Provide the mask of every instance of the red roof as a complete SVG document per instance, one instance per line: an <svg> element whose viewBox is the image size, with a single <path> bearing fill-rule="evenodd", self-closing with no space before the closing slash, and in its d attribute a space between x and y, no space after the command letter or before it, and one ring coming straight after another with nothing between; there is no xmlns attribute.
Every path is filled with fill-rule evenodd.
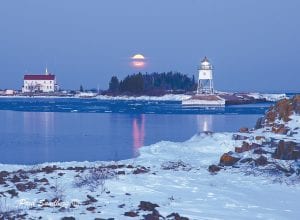
<svg viewBox="0 0 300 220"><path fill-rule="evenodd" d="M24 80L55 80L55 75L24 75Z"/></svg>

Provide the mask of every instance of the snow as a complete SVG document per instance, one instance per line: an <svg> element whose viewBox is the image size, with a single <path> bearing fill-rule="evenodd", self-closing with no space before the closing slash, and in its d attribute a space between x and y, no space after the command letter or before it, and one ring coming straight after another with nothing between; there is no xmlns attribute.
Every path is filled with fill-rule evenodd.
<svg viewBox="0 0 300 220"><path fill-rule="evenodd" d="M42 173L32 174L29 179L46 177L51 185L44 185L48 192L40 193L35 190L24 192L19 192L19 198L7 199L8 206L14 207L21 202L26 204L20 207L34 219L42 216L48 219L59 219L65 216L73 216L77 219L93 219L97 217L121 219L141 219L142 211L137 218L126 217L122 215L127 211L136 210L140 201L148 201L160 205L157 209L163 217L175 211L182 216L194 219L298 219L300 215L298 200L300 193L300 186L296 185L290 186L285 184L273 183L271 179L261 176L247 176L230 168L212 176L207 170L209 165L216 164L223 153L231 150L240 145L242 141L232 140L232 133L203 134L193 136L189 141L179 143L162 141L153 145L141 148L139 157L133 159L116 162L119 164L129 164L135 166L140 165L151 169L148 173L134 175L129 168L123 168L126 174L107 180L105 184L106 193L101 193L99 188L93 192L86 187L78 188L74 185L74 176L79 174L72 170L55 171L49 174ZM57 181L65 193L64 204L68 207L73 200L81 203L87 199L86 195L91 195L99 201L90 205L96 207L100 213L87 211L88 206L80 205L62 212L58 208L52 207L41 210L29 209L28 204L32 204L34 208L38 206L37 201L51 197L51 191L50 186L54 185ZM0 165L0 170L7 170L11 171L21 169L29 170L44 167L48 165L56 165L63 168L79 166L94 167L106 164L117 164L113 162L67 162L65 163L48 163L34 166L8 165ZM190 166L190 170L181 169L173 170L162 169L160 165L171 161L181 161ZM0 192L15 188L11 183L8 188L0 184ZM59 171L65 173L62 177L58 176ZM294 120L299 120L299 116L294 116ZM291 125L296 126L297 122L293 121ZM118 208L122 204L126 205L122 208Z"/></svg>
<svg viewBox="0 0 300 220"><path fill-rule="evenodd" d="M80 93L75 95L75 97L80 98L84 97L87 98L92 98L98 95L96 94L98 93L88 92L80 92Z"/></svg>
<svg viewBox="0 0 300 220"><path fill-rule="evenodd" d="M247 95L256 99L261 99L265 98L268 101L275 102L282 99L287 98L287 95L283 93L284 94L271 94L255 93L251 93L247 94Z"/></svg>
<svg viewBox="0 0 300 220"><path fill-rule="evenodd" d="M96 97L97 99L102 100L125 100L148 101L179 101L186 100L192 97L191 95L177 94L165 94L167 95L159 96L114 96L100 95Z"/></svg>
<svg viewBox="0 0 300 220"><path fill-rule="evenodd" d="M190 99L192 97L191 95L179 94L166 94L168 95L158 96L114 96L100 95L96 97L97 99L104 100L135 100L154 101L181 101ZM247 94L247 95L256 99L261 99L265 98L268 101L274 102L282 99L287 98L286 94L275 94L251 93ZM217 94L229 94L231 93L223 92L219 92L218 90Z"/></svg>

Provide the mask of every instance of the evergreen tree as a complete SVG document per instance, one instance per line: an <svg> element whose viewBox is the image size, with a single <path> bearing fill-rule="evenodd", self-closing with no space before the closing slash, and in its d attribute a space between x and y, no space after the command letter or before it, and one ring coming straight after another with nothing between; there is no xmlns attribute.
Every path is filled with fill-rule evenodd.
<svg viewBox="0 0 300 220"><path fill-rule="evenodd" d="M120 85L119 80L116 76L112 76L112 77L109 83L109 91L113 93L118 93L119 91L119 87Z"/></svg>
<svg viewBox="0 0 300 220"><path fill-rule="evenodd" d="M109 92L116 91L115 88L119 88L118 92L123 93L127 93L137 95L145 94L146 95L162 95L168 92L183 93L183 92L192 91L196 88L195 78L194 76L191 78L184 74L177 72L158 73L154 72L155 73L149 74L148 73L144 74L140 73L126 76L124 79L119 82L116 77L112 77L109 86Z"/></svg>
<svg viewBox="0 0 300 220"><path fill-rule="evenodd" d="M81 84L80 87L79 91L82 92L84 91L83 86Z"/></svg>

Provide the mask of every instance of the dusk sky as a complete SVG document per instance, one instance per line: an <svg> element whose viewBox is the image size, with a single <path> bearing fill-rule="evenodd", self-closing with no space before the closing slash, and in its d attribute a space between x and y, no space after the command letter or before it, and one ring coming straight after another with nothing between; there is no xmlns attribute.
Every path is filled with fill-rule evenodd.
<svg viewBox="0 0 300 220"><path fill-rule="evenodd" d="M0 8L0 88L21 88L24 73L43 73L47 64L49 71L55 73L61 87L67 89L78 89L81 83L85 88L97 88L97 84L102 89L106 89L112 74L122 78L127 75L138 71L129 65L130 57L137 53L143 54L147 59L148 64L141 72L148 72L178 71L190 75L197 74L197 67L201 59L206 56L210 59L215 68L214 74L216 90L243 91L266 91L270 92L293 91L300 91L300 0L225 0L147 0L91 0L87 1L69 0L53 0L49 1L31 0L18 1L14 0L2 0Z"/></svg>

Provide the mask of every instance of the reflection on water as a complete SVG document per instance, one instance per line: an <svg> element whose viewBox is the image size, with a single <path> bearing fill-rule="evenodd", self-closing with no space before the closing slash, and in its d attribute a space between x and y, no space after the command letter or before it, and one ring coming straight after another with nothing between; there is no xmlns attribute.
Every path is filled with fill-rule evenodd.
<svg viewBox="0 0 300 220"><path fill-rule="evenodd" d="M143 114L138 116L132 119L132 127L133 145L133 151L135 156L139 155L138 154L138 149L143 146L144 146L145 130L145 115Z"/></svg>
<svg viewBox="0 0 300 220"><path fill-rule="evenodd" d="M39 153L39 158L43 160L44 161L48 161L49 159L49 153L51 146L52 142L51 137L53 137L55 127L54 120L54 112L22 112L23 116L23 132L32 138L33 145L38 134L40 141L39 145L39 149L37 150ZM32 157L32 153L29 149L28 151L25 147L24 150L23 157L27 158L28 161Z"/></svg>
<svg viewBox="0 0 300 220"><path fill-rule="evenodd" d="M197 115L198 132L202 132L213 131L213 126L212 128L213 122L213 115Z"/></svg>
<svg viewBox="0 0 300 220"><path fill-rule="evenodd" d="M24 112L0 111L0 120L2 124L0 128L0 163L37 164L37 163L63 161L84 161L119 160L131 158L137 156L140 147L154 144L160 141L184 141L190 138L198 132L207 131L219 132L226 131L235 131L242 127L250 127L254 125L258 115L210 115L140 114L109 114L38 112Z"/></svg>

